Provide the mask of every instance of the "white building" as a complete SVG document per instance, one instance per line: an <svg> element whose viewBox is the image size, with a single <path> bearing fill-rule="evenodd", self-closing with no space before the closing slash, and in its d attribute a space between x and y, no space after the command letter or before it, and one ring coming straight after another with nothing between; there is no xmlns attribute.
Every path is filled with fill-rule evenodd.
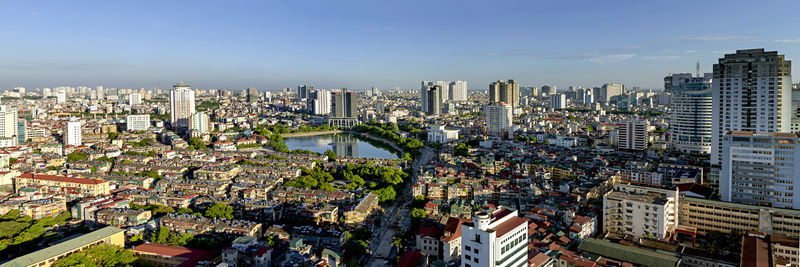
<svg viewBox="0 0 800 267"><path fill-rule="evenodd" d="M170 93L170 122L173 129L178 130L187 130L189 126L189 119L191 115L195 113L195 93L188 84L182 82L175 85Z"/></svg>
<svg viewBox="0 0 800 267"><path fill-rule="evenodd" d="M465 81L451 81L449 84L448 90L449 100L456 101L466 101L468 97L467 88L467 82Z"/></svg>
<svg viewBox="0 0 800 267"><path fill-rule="evenodd" d="M446 143L455 140L459 139L459 130L449 130L445 129L445 126L441 125L430 125L427 131L428 142L435 143Z"/></svg>
<svg viewBox="0 0 800 267"><path fill-rule="evenodd" d="M4 105L0 105L0 147L9 147L18 145L18 124L17 109L9 106Z"/></svg>
<svg viewBox="0 0 800 267"><path fill-rule="evenodd" d="M657 187L652 187L622 183L616 183L612 192L603 195L603 231L607 232L646 238L663 239L670 238L678 224L678 189L670 190Z"/></svg>
<svg viewBox="0 0 800 267"><path fill-rule="evenodd" d="M789 132L791 128L791 92L792 88L791 69L791 62L775 51L766 52L762 49L750 49L746 50L737 50L735 54L727 54L714 65L712 87L713 111L712 119L713 125L712 133L711 164L718 166L722 164L722 145L723 135L730 131L743 131L763 133L780 132Z"/></svg>
<svg viewBox="0 0 800 267"><path fill-rule="evenodd" d="M565 109L567 106L566 99L566 95L564 94L557 93L555 94L551 94L550 97L550 107L553 109Z"/></svg>
<svg viewBox="0 0 800 267"><path fill-rule="evenodd" d="M147 130L150 126L150 114L140 114L136 115L126 115L126 128L128 132L143 131Z"/></svg>
<svg viewBox="0 0 800 267"><path fill-rule="evenodd" d="M330 114L331 110L331 90L326 90L318 89L309 93L309 97L307 101L308 108L312 114L317 115L325 115Z"/></svg>
<svg viewBox="0 0 800 267"><path fill-rule="evenodd" d="M504 103L494 103L496 104L491 104L484 107L485 119L487 131L488 134L491 135L503 136L510 130L513 123L512 107Z"/></svg>
<svg viewBox="0 0 800 267"><path fill-rule="evenodd" d="M132 93L128 95L128 104L131 106L137 105L141 105L142 103L142 95L139 93Z"/></svg>
<svg viewBox="0 0 800 267"><path fill-rule="evenodd" d="M76 146L82 145L81 121L73 117L66 124L65 128L63 132L63 140L65 145L69 145Z"/></svg>
<svg viewBox="0 0 800 267"><path fill-rule="evenodd" d="M594 101L607 105L612 97L623 94L625 90L625 86L621 84L610 83L608 84L604 84L602 87L596 88L593 94L594 96Z"/></svg>
<svg viewBox="0 0 800 267"><path fill-rule="evenodd" d="M60 87L57 91L56 95L57 99L57 104L61 104L66 102L67 98L67 93L65 89L61 88Z"/></svg>
<svg viewBox="0 0 800 267"><path fill-rule="evenodd" d="M626 121L619 126L617 137L617 148L621 150L633 150L642 151L647 149L648 138L647 130L649 123L647 120L631 119Z"/></svg>
<svg viewBox="0 0 800 267"><path fill-rule="evenodd" d="M672 148L683 153L700 154L707 155L711 153L712 124L712 104L711 79L699 78L687 78L678 85L670 87L673 95L670 110L670 139Z"/></svg>
<svg viewBox="0 0 800 267"><path fill-rule="evenodd" d="M190 117L189 124L189 128L192 136L197 136L205 134L209 132L210 128L210 120L208 115L203 112L196 112Z"/></svg>
<svg viewBox="0 0 800 267"><path fill-rule="evenodd" d="M518 212L502 208L492 213L478 212L473 215L472 223L465 223L461 225L462 236L461 241L461 267L522 266L526 265L528 258L528 219L518 216Z"/></svg>
<svg viewBox="0 0 800 267"><path fill-rule="evenodd" d="M723 201L742 203L754 205L764 205L777 208L800 209L800 136L795 133L764 133L742 132L731 132L723 138L723 159L720 174L720 194Z"/></svg>

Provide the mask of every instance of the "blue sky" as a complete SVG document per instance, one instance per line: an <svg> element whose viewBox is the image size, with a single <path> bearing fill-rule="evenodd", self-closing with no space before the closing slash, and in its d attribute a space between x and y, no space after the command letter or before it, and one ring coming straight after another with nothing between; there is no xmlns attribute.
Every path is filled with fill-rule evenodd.
<svg viewBox="0 0 800 267"><path fill-rule="evenodd" d="M608 82L622 82L630 87L661 88L663 76L669 72L695 72L695 62L700 61L702 70L708 72L722 53L747 48L763 48L779 51L789 59L800 58L800 22L797 18L799 1L508 1L372 1L0 1L0 90L20 85L28 88L85 85L123 88L156 87L166 88L180 80L197 87L239 89L252 86L262 89L276 89L310 83L322 88L344 87L417 88L420 80L467 80L471 89L486 88L491 80L514 78L524 86L557 85L560 89L572 85L589 87Z"/></svg>

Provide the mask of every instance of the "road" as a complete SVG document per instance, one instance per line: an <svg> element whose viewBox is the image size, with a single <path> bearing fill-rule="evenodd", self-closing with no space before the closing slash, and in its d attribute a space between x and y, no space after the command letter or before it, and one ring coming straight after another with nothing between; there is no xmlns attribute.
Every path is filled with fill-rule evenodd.
<svg viewBox="0 0 800 267"><path fill-rule="evenodd" d="M398 195L393 205L384 208L385 211L382 220L381 226L374 230L372 238L369 243L369 251L373 252L373 261L377 258L383 258L387 257L388 252L386 248L391 248L392 237L396 231L386 229L397 228L401 232L405 231L409 225L410 212L408 208L413 200L411 188L416 182L420 174L420 166L425 163L429 162L434 156L434 150L427 146L422 149L421 154L412 164L412 173L409 178L410 180ZM390 244L381 244L386 242Z"/></svg>

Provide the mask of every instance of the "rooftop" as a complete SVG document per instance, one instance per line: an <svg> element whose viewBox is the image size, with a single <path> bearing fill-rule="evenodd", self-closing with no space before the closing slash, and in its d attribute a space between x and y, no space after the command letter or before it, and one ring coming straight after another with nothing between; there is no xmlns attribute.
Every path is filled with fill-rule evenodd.
<svg viewBox="0 0 800 267"><path fill-rule="evenodd" d="M29 266L46 260L78 249L84 246L98 241L118 233L124 232L124 230L115 227L109 226L59 243L51 246L16 258L3 264L4 267Z"/></svg>

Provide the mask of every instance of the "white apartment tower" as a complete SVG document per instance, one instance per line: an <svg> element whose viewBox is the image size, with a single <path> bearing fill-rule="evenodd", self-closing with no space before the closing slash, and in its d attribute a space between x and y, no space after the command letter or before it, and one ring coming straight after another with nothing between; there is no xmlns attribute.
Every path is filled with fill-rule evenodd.
<svg viewBox="0 0 800 267"><path fill-rule="evenodd" d="M472 222L461 224L461 267L482 267L505 266L526 266L528 258L528 219L518 216L518 212L502 208L492 213L476 212L472 217Z"/></svg>
<svg viewBox="0 0 800 267"><path fill-rule="evenodd" d="M65 89L64 88L60 88L58 89L57 90L56 96L57 98L57 104L61 104L66 102L67 98L67 93Z"/></svg>
<svg viewBox="0 0 800 267"><path fill-rule="evenodd" d="M150 126L150 114L140 114L136 115L126 115L126 128L128 132L143 131L147 130Z"/></svg>
<svg viewBox="0 0 800 267"><path fill-rule="evenodd" d="M184 131L188 129L190 116L195 113L195 92L190 87L190 85L180 82L174 86L172 91L170 93L170 121L171 125L174 130Z"/></svg>
<svg viewBox="0 0 800 267"><path fill-rule="evenodd" d="M142 103L142 94L138 93L132 93L128 95L128 104L131 106L137 105L141 105Z"/></svg>
<svg viewBox="0 0 800 267"><path fill-rule="evenodd" d="M721 199L724 201L789 209L800 209L800 135L793 133L760 133L733 131L723 137L723 153L719 184Z"/></svg>
<svg viewBox="0 0 800 267"><path fill-rule="evenodd" d="M465 81L453 81L449 83L448 92L449 90L448 94L450 98L449 100L456 101L467 101L468 96L467 89L467 82Z"/></svg>
<svg viewBox="0 0 800 267"><path fill-rule="evenodd" d="M65 128L63 132L63 140L65 145L69 145L76 146L82 145L81 121L77 118L73 117L66 124Z"/></svg>
<svg viewBox="0 0 800 267"><path fill-rule="evenodd" d="M442 81L422 81L420 89L421 97L421 111L425 113L431 112L429 105L430 101L428 98L428 90L430 87L439 86L443 89L440 92L440 99L439 103L443 103L449 99L448 90L443 90L449 87L450 82Z"/></svg>
<svg viewBox="0 0 800 267"><path fill-rule="evenodd" d="M488 105L484 107L485 119L487 131L489 135L503 136L510 130L513 123L512 107L509 105L501 102Z"/></svg>
<svg viewBox="0 0 800 267"><path fill-rule="evenodd" d="M331 101L332 103L331 94L330 90L317 89L312 91L308 93L307 103L307 107L310 112L315 115L325 115L330 114L331 110Z"/></svg>
<svg viewBox="0 0 800 267"><path fill-rule="evenodd" d="M621 124L618 129L617 142L617 148L621 150L629 150L642 151L647 149L647 129L650 123L646 120L634 119L630 119Z"/></svg>
<svg viewBox="0 0 800 267"><path fill-rule="evenodd" d="M791 92L792 88L791 69L791 61L787 60L775 50L767 52L762 49L748 49L746 50L737 50L735 54L726 54L713 68L712 95L713 102L711 162L712 166L719 166L722 162L722 143L723 135L730 131L744 131L764 133L781 132L789 132L791 128Z"/></svg>
<svg viewBox="0 0 800 267"><path fill-rule="evenodd" d="M0 105L0 147L9 147L18 145L18 126L17 109L9 106L4 105Z"/></svg>
<svg viewBox="0 0 800 267"><path fill-rule="evenodd" d="M678 213L679 201L677 188L671 190L658 187L652 187L622 183L614 184L614 191L604 194L603 199L603 232L607 232L644 238L667 239L673 234L679 222Z"/></svg>
<svg viewBox="0 0 800 267"><path fill-rule="evenodd" d="M210 120L208 115L203 112L196 112L190 117L189 124L190 131L192 136L197 136L208 133L210 129Z"/></svg>

